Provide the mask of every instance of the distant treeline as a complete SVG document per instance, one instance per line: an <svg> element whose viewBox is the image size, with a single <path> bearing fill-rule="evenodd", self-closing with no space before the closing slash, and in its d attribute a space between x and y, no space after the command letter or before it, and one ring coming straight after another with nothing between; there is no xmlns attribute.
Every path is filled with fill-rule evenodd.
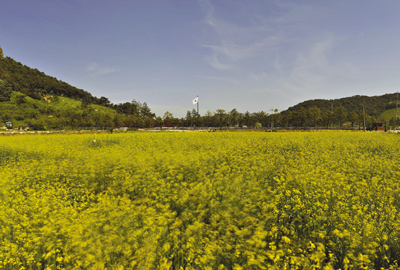
<svg viewBox="0 0 400 270"><path fill-rule="evenodd" d="M327 110L323 111L316 107L307 108L301 107L293 111L289 110L281 113L276 109L268 112L262 111L251 113L247 111L244 113L240 113L235 109L228 111L219 109L214 112L207 111L203 116L197 114L196 110L188 111L186 117L178 119L173 117L169 112L166 112L162 120L164 126L181 126L188 127L192 126L209 127L254 127L258 128L293 127L301 128L306 127L343 127L345 123L349 127L363 127L365 122L366 129L372 127L372 124L377 121L376 117L364 112L358 113L355 111L348 112L342 105L332 110Z"/></svg>
<svg viewBox="0 0 400 270"><path fill-rule="evenodd" d="M135 100L117 105L107 104L106 107L75 100L57 96L45 96L39 101L19 92L12 91L8 101L0 102L0 119L3 123L7 121L16 122L18 126L33 126L51 129L68 127L74 129L96 127L106 127L110 128L119 127L141 128L146 127L255 127L259 128L290 127L343 127L341 126L363 127L365 122L366 127L371 127L378 119L374 115L370 115L364 107L364 112L349 111L344 106L332 107L323 111L317 107L306 108L302 106L282 112L276 110L253 112L246 111L242 113L235 109L228 111L219 108L214 112L208 111L203 115L199 115L195 109L187 112L185 117L177 118L167 111L162 117L154 114L146 102L142 103ZM69 102L67 107L58 106L61 101ZM394 126L394 118L386 124ZM0 79L0 91L5 88Z"/></svg>
<svg viewBox="0 0 400 270"><path fill-rule="evenodd" d="M83 90L20 63L9 57L3 57L0 53L0 121L17 121L20 125L41 126L49 128L120 127L124 126L134 128L163 126L168 127L244 127L323 127L362 126L371 127L373 122L386 119L388 125L395 125L394 115L384 119L380 116L386 110L396 108L397 94L388 94L380 96L356 96L332 100L309 100L298 104L281 113L276 110L253 112L239 112L235 109L228 111L219 109L214 112L208 111L200 116L195 109L187 112L185 117L179 118L174 117L170 112L166 112L162 117L154 114L146 102L142 103L135 100L118 104L111 103L109 99L103 96L99 98ZM58 97L65 97L79 101L75 107L67 109L58 109L47 103L48 99L57 100ZM97 105L107 108L107 112L99 112Z"/></svg>
<svg viewBox="0 0 400 270"><path fill-rule="evenodd" d="M74 127L102 126L115 127L145 128L154 127L241 127L264 128L273 128L277 127L290 128L323 127L329 128L334 127L354 127L363 128L365 123L365 128L372 128L373 124L379 120L375 117L366 113L358 113L354 111L348 112L344 107L340 106L331 111L326 109L323 113L317 106L307 109L302 107L298 110L292 112L288 111L280 113L276 110L268 112L263 111L251 113L247 111L244 113L240 113L235 109L228 111L219 109L214 112L208 111L202 116L198 114L196 110L188 111L185 117L179 118L174 117L173 114L167 111L163 116L156 116L144 102L144 104L134 101L132 102L137 105L137 109L130 112L124 111L119 107L119 112L112 117L105 115L101 116L88 113L76 114L65 119L73 119L72 121L63 123L64 125ZM386 125L396 125L393 117Z"/></svg>

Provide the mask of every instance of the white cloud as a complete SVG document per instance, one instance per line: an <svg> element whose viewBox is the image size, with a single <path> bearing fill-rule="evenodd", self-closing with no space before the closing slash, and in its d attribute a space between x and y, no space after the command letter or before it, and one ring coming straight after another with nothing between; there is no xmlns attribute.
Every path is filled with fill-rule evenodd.
<svg viewBox="0 0 400 270"><path fill-rule="evenodd" d="M218 57L218 53L214 53L212 57L206 57L206 60L208 60L209 64L214 68L218 70L233 70L235 69L234 66L227 64L223 64L219 61Z"/></svg>
<svg viewBox="0 0 400 270"><path fill-rule="evenodd" d="M212 56L206 57L206 61L214 68L218 70L237 70L242 71L244 68L241 62L271 52L271 49L278 45L281 39L277 33L273 33L271 28L266 24L254 16L256 23L246 26L242 26L224 21L217 16L213 7L209 1L201 1L202 6L206 9L206 15L203 22L209 33L214 33L204 39L210 44L201 44L201 46L212 49Z"/></svg>
<svg viewBox="0 0 400 270"><path fill-rule="evenodd" d="M120 68L116 67L108 67L100 66L98 63L94 62L92 63L90 63L87 67L87 71L98 75L102 75L116 72L120 71Z"/></svg>
<svg viewBox="0 0 400 270"><path fill-rule="evenodd" d="M209 49L205 58L216 78L232 79L238 82L234 85L225 85L219 84L219 90L228 89L235 96L239 96L244 91L253 97L261 96L270 97L269 101L276 103L288 104L288 100L295 103L308 99L323 98L334 98L361 94L373 85L378 85L382 88L384 79L393 80L395 72L384 66L380 69L375 65L365 65L369 59L374 57L377 48L382 48L373 44L368 47L349 33L351 29L345 31L332 27L334 21L330 5L299 4L298 2L276 1L273 5L271 13L263 13L255 11L252 17L244 10L237 9L237 16L232 16L223 12L217 2L211 2L204 0L201 2L205 12L203 23L203 41L199 42L202 47ZM342 5L334 6L336 10L345 9ZM365 48L371 48L365 54ZM213 73L206 74L212 77Z"/></svg>
<svg viewBox="0 0 400 270"><path fill-rule="evenodd" d="M322 90L331 88L333 82L339 82L346 83L359 81L363 79L363 77L359 68L349 60L344 60L336 59L336 56L339 50L338 45L345 41L343 38L334 36L333 34L330 34L317 41L305 52L299 52L293 68L289 74L289 78L292 83L304 88L317 86Z"/></svg>
<svg viewBox="0 0 400 270"><path fill-rule="evenodd" d="M239 82L238 81L227 77L223 77L209 76L196 76L196 78L201 78L199 79L208 80L206 81L210 80L226 82L235 84Z"/></svg>
<svg viewBox="0 0 400 270"><path fill-rule="evenodd" d="M272 21L282 24L286 24L293 23L298 24L298 23L312 20L323 15L324 11L320 10L314 6L312 7L306 4L300 4L296 2L292 2L276 1L276 5L284 12L282 16L273 17Z"/></svg>
<svg viewBox="0 0 400 270"><path fill-rule="evenodd" d="M281 39L277 36L272 35L272 36L265 37L252 43L244 45L240 45L233 42L229 42L231 43L226 42L220 45L203 45L204 47L211 48L216 55L221 55L225 56L233 61L237 61L243 59L251 58L263 54L268 51L268 49L272 48L278 44Z"/></svg>

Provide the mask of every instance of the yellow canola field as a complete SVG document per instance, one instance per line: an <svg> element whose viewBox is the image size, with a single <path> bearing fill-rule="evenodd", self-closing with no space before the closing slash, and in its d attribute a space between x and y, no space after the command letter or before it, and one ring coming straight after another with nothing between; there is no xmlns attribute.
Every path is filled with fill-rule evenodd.
<svg viewBox="0 0 400 270"><path fill-rule="evenodd" d="M394 134L374 133L142 133L114 134L91 135L60 135L0 137L0 269L304 269L397 269L400 256L400 137Z"/></svg>

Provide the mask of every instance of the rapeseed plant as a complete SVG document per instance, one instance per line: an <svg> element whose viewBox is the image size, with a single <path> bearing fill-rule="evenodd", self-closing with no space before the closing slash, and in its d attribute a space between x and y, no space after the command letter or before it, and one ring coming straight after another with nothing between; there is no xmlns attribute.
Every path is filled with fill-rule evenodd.
<svg viewBox="0 0 400 270"><path fill-rule="evenodd" d="M93 135L65 135L0 137L0 269L398 269L400 228L399 223L400 195L400 150L399 137L395 134L346 132L304 133L221 132L217 133L159 133L98 134L93 142Z"/></svg>

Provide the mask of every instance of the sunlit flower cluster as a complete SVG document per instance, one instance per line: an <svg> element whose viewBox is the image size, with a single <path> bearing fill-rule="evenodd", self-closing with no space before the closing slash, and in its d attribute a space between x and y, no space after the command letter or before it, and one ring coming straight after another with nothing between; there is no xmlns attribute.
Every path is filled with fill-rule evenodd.
<svg viewBox="0 0 400 270"><path fill-rule="evenodd" d="M397 134L340 132L312 133L249 132L217 133L152 133L98 134L94 142L94 135L41 135L0 137L0 269L342 269L397 269L400 256L400 154L400 138Z"/></svg>

